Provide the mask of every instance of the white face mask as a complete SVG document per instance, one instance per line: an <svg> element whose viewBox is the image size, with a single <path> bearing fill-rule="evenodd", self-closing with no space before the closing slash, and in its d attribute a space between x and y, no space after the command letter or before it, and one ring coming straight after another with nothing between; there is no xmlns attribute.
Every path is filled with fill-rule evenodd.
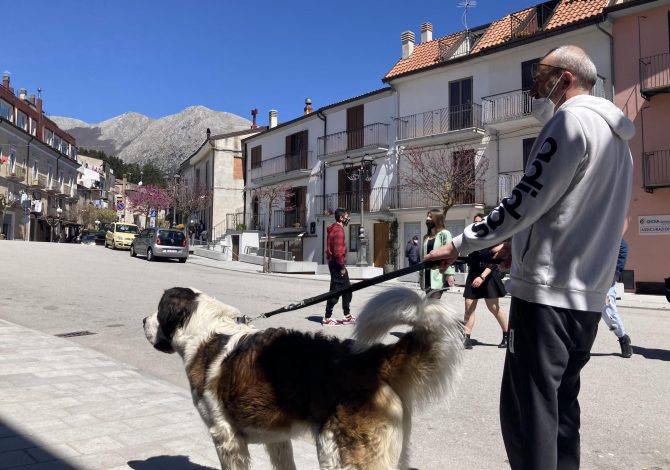
<svg viewBox="0 0 670 470"><path fill-rule="evenodd" d="M546 97L532 99L531 108L531 113L543 126L553 117L555 110L555 103L549 98L553 93L560 82L562 78L563 74L561 75Z"/></svg>

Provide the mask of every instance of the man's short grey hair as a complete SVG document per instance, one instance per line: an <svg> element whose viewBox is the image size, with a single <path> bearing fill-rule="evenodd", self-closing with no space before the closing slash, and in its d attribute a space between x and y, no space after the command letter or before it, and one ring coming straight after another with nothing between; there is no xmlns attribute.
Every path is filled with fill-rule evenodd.
<svg viewBox="0 0 670 470"><path fill-rule="evenodd" d="M580 87L591 90L597 81L597 71L595 65L587 53L582 49L576 46L566 45L552 49L545 57L552 56L552 61L553 65L566 69L574 74Z"/></svg>

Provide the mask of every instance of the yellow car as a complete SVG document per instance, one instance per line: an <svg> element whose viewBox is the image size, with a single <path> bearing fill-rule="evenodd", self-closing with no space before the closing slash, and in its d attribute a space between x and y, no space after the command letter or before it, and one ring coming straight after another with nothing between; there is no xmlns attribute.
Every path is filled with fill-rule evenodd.
<svg viewBox="0 0 670 470"><path fill-rule="evenodd" d="M104 246L114 249L129 249L135 237L139 232L139 227L133 224L117 222L111 224L106 233Z"/></svg>

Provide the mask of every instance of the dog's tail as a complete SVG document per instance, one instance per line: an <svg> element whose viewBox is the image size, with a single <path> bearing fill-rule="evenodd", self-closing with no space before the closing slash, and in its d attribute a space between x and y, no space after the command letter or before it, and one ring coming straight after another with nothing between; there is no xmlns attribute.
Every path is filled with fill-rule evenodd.
<svg viewBox="0 0 670 470"><path fill-rule="evenodd" d="M428 299L411 290L404 288L392 288L378 295L366 304L358 317L353 337L368 345L379 340L395 326L408 325L412 328L391 347L391 353L386 357L387 367L382 368L383 379L390 383L396 391L413 402L422 402L428 399L451 394L460 375L463 352L463 329L456 313L439 300Z"/></svg>

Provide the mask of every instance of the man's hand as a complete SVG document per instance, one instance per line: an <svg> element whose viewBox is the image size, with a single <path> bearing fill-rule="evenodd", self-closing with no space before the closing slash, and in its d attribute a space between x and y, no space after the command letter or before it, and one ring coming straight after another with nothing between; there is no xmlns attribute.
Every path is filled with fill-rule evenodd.
<svg viewBox="0 0 670 470"><path fill-rule="evenodd" d="M512 258L511 245L508 243L502 243L492 248L490 251L493 255L493 258L501 260L500 269L504 270L508 270L511 266Z"/></svg>
<svg viewBox="0 0 670 470"><path fill-rule="evenodd" d="M477 276L472 282L471 285L473 288L477 288L481 286L483 282L483 280L481 276Z"/></svg>
<svg viewBox="0 0 670 470"><path fill-rule="evenodd" d="M441 260L438 265L438 269L442 272L444 272L448 266L452 265L458 258L458 252L454 246L452 242L448 244L433 250L424 257L423 261Z"/></svg>
<svg viewBox="0 0 670 470"><path fill-rule="evenodd" d="M345 276L347 272L346 268L342 268L340 271L341 276L343 277Z"/></svg>

